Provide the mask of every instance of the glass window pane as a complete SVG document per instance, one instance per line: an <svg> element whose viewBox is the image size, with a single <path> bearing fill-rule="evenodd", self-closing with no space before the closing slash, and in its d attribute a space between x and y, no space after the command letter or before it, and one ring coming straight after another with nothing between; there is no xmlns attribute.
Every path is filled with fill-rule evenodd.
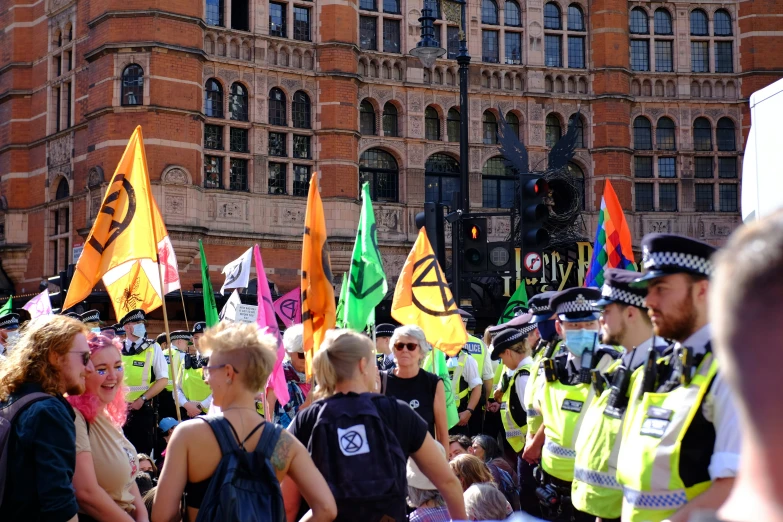
<svg viewBox="0 0 783 522"><path fill-rule="evenodd" d="M310 175L310 167L303 165L294 165L293 194L294 196L303 197L307 197L309 189Z"/></svg>
<svg viewBox="0 0 783 522"><path fill-rule="evenodd" d="M244 159L231 158L230 163L230 179L229 177L230 184L229 189L235 191L248 191L248 162Z"/></svg>
<svg viewBox="0 0 783 522"><path fill-rule="evenodd" d="M456 59L459 53L460 42L459 38L460 28L452 26L447 26L447 40L448 52L447 59Z"/></svg>
<svg viewBox="0 0 783 522"><path fill-rule="evenodd" d="M711 126L710 122L704 118L697 118L694 122L693 127L694 149L698 151L710 151L713 149L712 145Z"/></svg>
<svg viewBox="0 0 783 522"><path fill-rule="evenodd" d="M560 122L559 118L553 114L546 117L545 138L546 146L552 148L559 141L562 134Z"/></svg>
<svg viewBox="0 0 783 522"><path fill-rule="evenodd" d="M205 154L205 163L204 161L205 175L204 183L205 188L222 188L223 157L207 156Z"/></svg>
<svg viewBox="0 0 783 522"><path fill-rule="evenodd" d="M375 135L376 133L374 108L370 102L365 100L360 104L360 132L364 135Z"/></svg>
<svg viewBox="0 0 783 522"><path fill-rule="evenodd" d="M661 72L673 72L673 41L667 40L655 40L655 47L656 71Z"/></svg>
<svg viewBox="0 0 783 522"><path fill-rule="evenodd" d="M360 45L363 50L377 50L377 18L370 16L360 16Z"/></svg>
<svg viewBox="0 0 783 522"><path fill-rule="evenodd" d="M659 191L659 210L672 212L677 210L677 184L669 183L662 183L658 185Z"/></svg>
<svg viewBox="0 0 783 522"><path fill-rule="evenodd" d="M498 9L497 5L494 0L482 0L482 24L498 25Z"/></svg>
<svg viewBox="0 0 783 522"><path fill-rule="evenodd" d="M649 71L649 40L631 40L631 68L635 71Z"/></svg>
<svg viewBox="0 0 783 522"><path fill-rule="evenodd" d="M279 88L274 88L270 91L269 104L269 125L285 126L287 125L286 104L285 94Z"/></svg>
<svg viewBox="0 0 783 522"><path fill-rule="evenodd" d="M567 29L570 31L585 31L584 16L582 10L578 6L574 5L570 5L568 8L568 18Z"/></svg>
<svg viewBox="0 0 783 522"><path fill-rule="evenodd" d="M731 20L730 16L728 12L724 10L719 10L715 12L714 19L714 36L732 36L732 27Z"/></svg>
<svg viewBox="0 0 783 522"><path fill-rule="evenodd" d="M733 42L729 41L720 41L715 43L715 52L716 60L715 69L717 73L729 73L733 72Z"/></svg>
<svg viewBox="0 0 783 522"><path fill-rule="evenodd" d="M508 0L505 2L505 6L504 21L506 26L521 26L521 20L519 4L512 0Z"/></svg>
<svg viewBox="0 0 783 522"><path fill-rule="evenodd" d="M691 43L691 54L692 72L709 72L709 42L696 41Z"/></svg>
<svg viewBox="0 0 783 522"><path fill-rule="evenodd" d="M209 79L206 84L205 89L205 115L208 117L219 118L223 118L223 95L221 86L215 79Z"/></svg>
<svg viewBox="0 0 783 522"><path fill-rule="evenodd" d="M654 211L653 198L653 189L654 185L651 183L635 183L635 211Z"/></svg>
<svg viewBox="0 0 783 522"><path fill-rule="evenodd" d="M383 120L383 126L384 136L388 136L395 137L399 136L398 131L398 127L397 110L395 106L388 102L384 107Z"/></svg>
<svg viewBox="0 0 783 522"><path fill-rule="evenodd" d="M694 157L694 176L697 178L714 178L713 169L713 157Z"/></svg>
<svg viewBox="0 0 783 522"><path fill-rule="evenodd" d="M268 156L287 157L286 144L286 133L269 133Z"/></svg>
<svg viewBox="0 0 783 522"><path fill-rule="evenodd" d="M672 19L670 13L661 7L654 12L654 31L656 35L673 35Z"/></svg>
<svg viewBox="0 0 783 522"><path fill-rule="evenodd" d="M459 142L460 136L460 113L455 109L449 109L447 116L447 138L449 142Z"/></svg>
<svg viewBox="0 0 783 522"><path fill-rule="evenodd" d="M214 125L205 125L204 138L204 147L208 149L223 150L223 127Z"/></svg>
<svg viewBox="0 0 783 522"><path fill-rule="evenodd" d="M653 158L650 156L634 156L634 176L638 178L653 178Z"/></svg>
<svg viewBox="0 0 783 522"><path fill-rule="evenodd" d="M440 122L437 111L432 107L428 107L425 111L425 139L430 140L440 140Z"/></svg>
<svg viewBox="0 0 783 522"><path fill-rule="evenodd" d="M360 183L369 182L372 201L381 201L396 202L398 198L398 173L397 162L390 153L377 149L370 149L361 154L360 160Z"/></svg>
<svg viewBox="0 0 783 522"><path fill-rule="evenodd" d="M141 105L143 102L143 70L139 65L133 64L126 67L123 72L122 79L122 93L121 102L123 106L128 106ZM70 62L67 69L70 70ZM68 99L70 103L70 95Z"/></svg>
<svg viewBox="0 0 783 522"><path fill-rule="evenodd" d="M644 117L637 117L634 121L634 148L640 150L652 150L652 134L650 121Z"/></svg>
<svg viewBox="0 0 783 522"><path fill-rule="evenodd" d="M304 41L311 41L310 30L310 9L299 7L294 7L294 39Z"/></svg>
<svg viewBox="0 0 783 522"><path fill-rule="evenodd" d="M585 68L585 37L579 36L568 36L568 68Z"/></svg>
<svg viewBox="0 0 783 522"><path fill-rule="evenodd" d="M307 129L311 128L311 106L309 96L305 93L301 91L298 91L294 94L292 106L292 119L294 127Z"/></svg>
<svg viewBox="0 0 783 522"><path fill-rule="evenodd" d="M716 135L718 150L721 151L736 151L735 128L733 121L727 118L722 118L718 121Z"/></svg>
<svg viewBox="0 0 783 522"><path fill-rule="evenodd" d="M660 157L658 160L658 178L676 178L676 158L672 157Z"/></svg>
<svg viewBox="0 0 783 522"><path fill-rule="evenodd" d="M560 35L545 35L545 65L548 67L562 67L562 39Z"/></svg>
<svg viewBox="0 0 783 522"><path fill-rule="evenodd" d="M441 202L450 206L453 192L459 191L459 183L460 167L458 162L454 158L442 153L436 153L429 157L425 165L425 201Z"/></svg>
<svg viewBox="0 0 783 522"><path fill-rule="evenodd" d="M646 11L641 8L635 8L631 10L630 17L630 32L633 34L649 34L648 17Z"/></svg>
<svg viewBox="0 0 783 522"><path fill-rule="evenodd" d="M384 52L393 53L400 53L400 21L392 19L383 19L384 41Z"/></svg>
<svg viewBox="0 0 783 522"><path fill-rule="evenodd" d="M710 212L714 211L714 184L695 184L695 210L698 212Z"/></svg>
<svg viewBox="0 0 783 522"><path fill-rule="evenodd" d="M231 88L231 92L229 100L229 107L230 119L237 121L248 121L248 101L247 90L240 83L234 83Z"/></svg>
<svg viewBox="0 0 783 522"><path fill-rule="evenodd" d="M383 9L385 13L400 14L400 4L399 0L383 0Z"/></svg>
<svg viewBox="0 0 783 522"><path fill-rule="evenodd" d="M585 148L586 146L585 136L584 129L584 123L581 117L575 122L577 133L575 142L577 148ZM573 114L569 119L569 127L573 122L577 115Z"/></svg>
<svg viewBox="0 0 783 522"><path fill-rule="evenodd" d="M239 128L230 128L230 150L233 152L239 152L244 153L248 152L248 130Z"/></svg>
<svg viewBox="0 0 783 522"><path fill-rule="evenodd" d="M376 1L374 0L360 0L360 9L368 10L372 10L373 11L377 10L376 5Z"/></svg>
<svg viewBox="0 0 783 522"><path fill-rule="evenodd" d="M483 178L482 183L482 189L483 197L482 204L484 208L499 208L499 201L500 197L499 192L499 188L500 180Z"/></svg>
<svg viewBox="0 0 783 522"><path fill-rule="evenodd" d="M705 12L699 9L691 11L690 18L690 34L698 36L704 36L708 35L708 25L707 16Z"/></svg>
<svg viewBox="0 0 783 522"><path fill-rule="evenodd" d="M279 195L287 193L286 182L286 164L280 163L268 163L268 193Z"/></svg>
<svg viewBox="0 0 783 522"><path fill-rule="evenodd" d="M497 121L494 115L490 111L485 111L482 118L483 122L483 144L493 144L497 143Z"/></svg>
<svg viewBox="0 0 783 522"><path fill-rule="evenodd" d="M505 63L508 64L517 65L521 64L521 33L509 32L508 30L505 34Z"/></svg>
<svg viewBox="0 0 783 522"><path fill-rule="evenodd" d="M283 4L269 2L269 27L270 35L285 38L286 36L286 6Z"/></svg>
<svg viewBox="0 0 783 522"><path fill-rule="evenodd" d="M515 137L520 137L519 128L519 120L517 116L513 113L509 112L506 116L506 121L513 133ZM577 147L579 142L577 139Z"/></svg>
<svg viewBox="0 0 783 522"><path fill-rule="evenodd" d="M732 179L737 178L737 162L736 158L732 157L723 157L719 158L718 157L719 175L720 178L730 178Z"/></svg>
<svg viewBox="0 0 783 522"><path fill-rule="evenodd" d="M544 5L544 15L545 29L549 29L558 30L562 28L561 23L561 13L559 7L555 4L550 2Z"/></svg>
<svg viewBox="0 0 783 522"><path fill-rule="evenodd" d="M660 118L657 125L656 136L657 146L658 150L676 150L675 133L675 127L673 121L668 118Z"/></svg>
<svg viewBox="0 0 783 522"><path fill-rule="evenodd" d="M720 212L738 212L738 184L720 184L719 188L720 206Z"/></svg>
<svg viewBox="0 0 783 522"><path fill-rule="evenodd" d="M294 135L293 138L293 157L300 159L311 159L310 144L310 136Z"/></svg>
<svg viewBox="0 0 783 522"><path fill-rule="evenodd" d="M220 26L224 26L224 20L223 16L224 10L224 4L223 0L206 0L206 21L207 25Z"/></svg>
<svg viewBox="0 0 783 522"><path fill-rule="evenodd" d="M482 170L482 175L487 176L511 176L513 173L506 163L503 157L493 157L486 162Z"/></svg>
<svg viewBox="0 0 783 522"><path fill-rule="evenodd" d="M499 54L498 31L482 30L482 61L490 63L499 63Z"/></svg>

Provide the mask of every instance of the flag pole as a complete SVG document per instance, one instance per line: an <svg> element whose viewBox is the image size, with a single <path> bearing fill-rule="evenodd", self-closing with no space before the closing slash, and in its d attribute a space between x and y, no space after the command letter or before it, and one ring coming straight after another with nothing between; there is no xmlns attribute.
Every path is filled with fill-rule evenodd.
<svg viewBox="0 0 783 522"><path fill-rule="evenodd" d="M181 285L180 284L179 292L180 294L183 307L183 312L186 324L186 328L189 332L189 326L187 318L185 306L184 297L183 293L181 289Z"/></svg>

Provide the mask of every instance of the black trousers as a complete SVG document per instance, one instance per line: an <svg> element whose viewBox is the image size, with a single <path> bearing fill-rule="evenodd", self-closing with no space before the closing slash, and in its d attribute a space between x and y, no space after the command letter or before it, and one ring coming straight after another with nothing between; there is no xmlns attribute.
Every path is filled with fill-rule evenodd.
<svg viewBox="0 0 783 522"><path fill-rule="evenodd" d="M523 459L520 452L517 458L517 472L519 480L520 490L520 502L522 510L531 515L537 517L542 517L542 507L536 495L536 489L539 485L534 477L533 471L535 467Z"/></svg>
<svg viewBox="0 0 783 522"><path fill-rule="evenodd" d="M147 401L141 409L137 410L130 410L129 414L123 429L124 435L133 445L138 453L152 454L155 445L156 435L158 431L155 410L151 401Z"/></svg>
<svg viewBox="0 0 783 522"><path fill-rule="evenodd" d="M166 417L170 417L176 419L177 416L176 411L177 407L174 400L173 393L176 393L164 389L156 398L158 399L159 407L158 411L160 420Z"/></svg>
<svg viewBox="0 0 783 522"><path fill-rule="evenodd" d="M543 519L555 522L595 522L596 516L576 510L573 506L571 499L571 482L567 482L556 478L544 472L544 483L556 489L558 493L559 501L555 506L542 506Z"/></svg>

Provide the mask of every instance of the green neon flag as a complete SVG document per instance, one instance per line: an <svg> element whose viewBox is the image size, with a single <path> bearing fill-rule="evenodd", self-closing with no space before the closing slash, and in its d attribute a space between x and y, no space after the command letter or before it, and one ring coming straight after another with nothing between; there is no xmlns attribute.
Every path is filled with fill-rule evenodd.
<svg viewBox="0 0 783 522"><path fill-rule="evenodd" d="M369 183L365 182L362 187L362 198L363 202L349 274L349 285L344 306L344 327L359 331L363 331L372 317L375 307L380 304L387 292L388 288L380 251L378 247L376 224L371 201Z"/></svg>
<svg viewBox="0 0 783 522"><path fill-rule="evenodd" d="M456 399L453 393L451 379L448 370L445 353L437 349L433 348L423 361L422 368L436 375L442 379L444 386L446 402L447 423L449 430L459 422Z"/></svg>
<svg viewBox="0 0 783 522"><path fill-rule="evenodd" d="M341 290L336 310L336 319L335 326L338 328L345 328L345 308L346 296L348 292L347 275L346 273L343 273L341 288Z"/></svg>
<svg viewBox="0 0 783 522"><path fill-rule="evenodd" d="M199 241L201 262L203 299L205 315L205 321L208 327L212 327L218 324L219 320L219 316L214 296L213 288L209 277L208 266L205 255L202 242L200 239Z"/></svg>
<svg viewBox="0 0 783 522"><path fill-rule="evenodd" d="M10 296L6 302L1 308L0 306L0 316L1 316L12 313L12 296Z"/></svg>
<svg viewBox="0 0 783 522"><path fill-rule="evenodd" d="M498 324L506 323L515 317L515 309L522 307L527 307L528 299L526 288L525 280L522 279L516 290L511 296L503 313L499 319Z"/></svg>

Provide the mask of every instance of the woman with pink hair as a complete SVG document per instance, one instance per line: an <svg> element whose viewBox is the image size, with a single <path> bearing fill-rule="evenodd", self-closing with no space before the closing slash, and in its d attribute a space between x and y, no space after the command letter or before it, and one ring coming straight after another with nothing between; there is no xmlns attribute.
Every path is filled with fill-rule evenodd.
<svg viewBox="0 0 783 522"><path fill-rule="evenodd" d="M89 335L88 340L92 363L96 370L86 377L86 392L79 396L67 397L76 410L76 464L73 483L79 507L79 521L124 522L148 522L148 514L135 481L139 466L135 447L123 436L122 427L127 417L127 405L124 399L123 384L123 365L121 357L121 346L117 340L103 333Z"/></svg>

